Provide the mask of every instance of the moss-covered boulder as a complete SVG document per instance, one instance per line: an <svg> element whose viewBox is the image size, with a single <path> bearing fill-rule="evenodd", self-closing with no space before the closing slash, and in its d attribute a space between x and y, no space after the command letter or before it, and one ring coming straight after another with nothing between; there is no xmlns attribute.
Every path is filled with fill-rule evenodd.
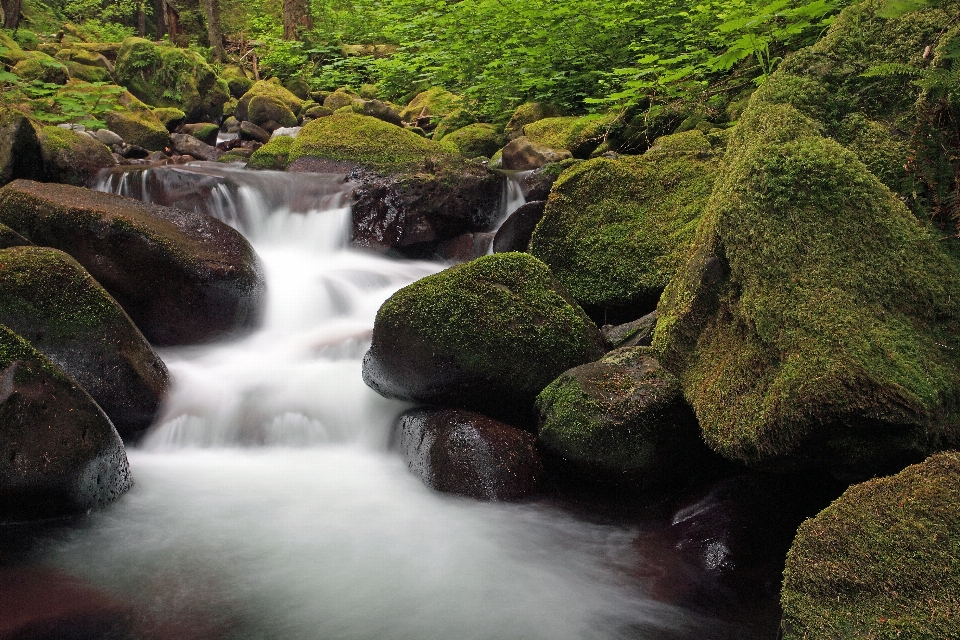
<svg viewBox="0 0 960 640"><path fill-rule="evenodd" d="M271 170L285 170L289 163L289 157L290 149L294 142L294 138L287 136L276 136L267 143L258 149L251 155L247 164L248 168Z"/></svg>
<svg viewBox="0 0 960 640"><path fill-rule="evenodd" d="M531 102L522 104L516 108L504 128L504 133L510 140L523 134L523 127L543 119L553 117L559 117L561 114L556 108L549 104L537 102Z"/></svg>
<svg viewBox="0 0 960 640"><path fill-rule="evenodd" d="M530 252L548 265L571 296L597 320L617 323L636 318L653 309L675 270L684 260L701 215L713 189L720 161L718 154L681 151L649 152L642 156L624 156L617 159L596 158L570 168L555 182L544 213L531 238ZM699 132L689 132L697 135L710 150L710 145Z"/></svg>
<svg viewBox="0 0 960 640"><path fill-rule="evenodd" d="M784 640L887 638L939 639L960 637L960 516L960 453L940 453L891 477L879 478L849 488L838 500L801 526L787 557L781 598L784 612L782 627Z"/></svg>
<svg viewBox="0 0 960 640"><path fill-rule="evenodd" d="M254 81L241 66L234 64L228 64L223 66L221 74L221 78L227 82L228 87L231 97L239 99L252 88Z"/></svg>
<svg viewBox="0 0 960 640"><path fill-rule="evenodd" d="M960 396L960 342L960 267L935 237L924 230L899 199L873 175L854 153L819 133L821 126L788 106L752 102L730 142L728 164L719 178L689 254L661 298L654 342L664 366L679 376L710 447L728 457L759 466L779 468L825 466L839 473L876 473L960 441L955 407Z"/></svg>
<svg viewBox="0 0 960 640"><path fill-rule="evenodd" d="M105 114L104 119L109 129L122 137L125 142L142 147L151 151L159 151L169 146L170 142L169 131L154 112L144 106L133 104L130 108L112 111Z"/></svg>
<svg viewBox="0 0 960 640"><path fill-rule="evenodd" d="M43 158L36 131L27 116L22 112L12 109L0 108L0 186L18 178L38 180L43 179Z"/></svg>
<svg viewBox="0 0 960 640"><path fill-rule="evenodd" d="M460 108L462 104L462 98L440 87L435 87L417 94L400 112L401 118L406 122L416 122L418 118L425 117L435 118L439 121L445 116Z"/></svg>
<svg viewBox="0 0 960 640"><path fill-rule="evenodd" d="M122 44L117 56L115 72L120 83L141 100L154 107L173 107L182 109L191 120L212 120L221 117L223 105L230 96L228 84L221 79L197 52L171 45L157 44L142 38L127 38Z"/></svg>
<svg viewBox="0 0 960 640"><path fill-rule="evenodd" d="M472 113L465 109L459 108L446 115L437 125L431 138L435 141L441 141L443 137L449 133L476 123L478 119Z"/></svg>
<svg viewBox="0 0 960 640"><path fill-rule="evenodd" d="M501 253L458 265L409 285L390 297L378 311L373 331L372 345L364 360L363 380L381 395L478 411L520 427L529 423L535 396L562 372L574 366L598 359L602 354L602 337L586 315L567 297L544 264L525 253Z"/></svg>
<svg viewBox="0 0 960 640"><path fill-rule="evenodd" d="M55 58L64 63L73 62L81 65L100 68L110 72L114 71L114 65L107 57L95 51L69 47L62 49L56 53Z"/></svg>
<svg viewBox="0 0 960 640"><path fill-rule="evenodd" d="M247 241L234 229L209 216L74 187L17 180L0 190L0 221L35 244L61 249L75 258L115 298L153 344L191 344L209 340L252 327L259 319L264 291L264 280L259 260Z"/></svg>
<svg viewBox="0 0 960 640"><path fill-rule="evenodd" d="M563 373L540 393L536 401L539 444L571 473L590 480L645 486L660 484L689 476L693 468L701 466L710 453L701 440L695 417L683 399L679 380L663 369L647 346L614 350L598 361L581 365Z"/></svg>
<svg viewBox="0 0 960 640"><path fill-rule="evenodd" d="M68 81L69 77L67 66L47 55L37 52L29 52L31 56L16 63L12 69L13 73L28 81L37 80L46 83L62 85Z"/></svg>
<svg viewBox="0 0 960 640"><path fill-rule="evenodd" d="M269 96L277 99L281 102L295 115L299 115L303 104L302 100L282 86L275 77L268 80L262 80L257 82L244 94L238 100L234 115L238 120L242 121L251 119L248 111L251 100L258 96L265 97Z"/></svg>
<svg viewBox="0 0 960 640"><path fill-rule="evenodd" d="M260 94L252 97L248 103L247 114L247 120L265 129L272 130L281 127L295 127L298 123L297 117L290 109L278 96L266 94Z"/></svg>
<svg viewBox="0 0 960 640"><path fill-rule="evenodd" d="M0 324L5 325L26 339L83 387L106 413L124 438L134 438L150 426L168 389L169 379L166 367L124 311L107 293L73 258L58 250L38 247L19 247L0 251Z"/></svg>
<svg viewBox="0 0 960 640"><path fill-rule="evenodd" d="M91 83L98 83L102 82L107 83L112 82L113 78L109 71L100 67L91 66L71 61L64 63L67 71L67 75L69 79L78 80Z"/></svg>
<svg viewBox="0 0 960 640"><path fill-rule="evenodd" d="M395 249L415 255L427 255L442 241L467 232L482 231L494 222L499 213L504 177L443 148L439 145L412 132L372 117L355 114L349 109L306 124L291 145L288 156L292 169L310 169L313 162L320 162L316 170L349 172L352 179L361 184L355 192L353 240L356 245L380 251Z"/></svg>
<svg viewBox="0 0 960 640"><path fill-rule="evenodd" d="M591 153L600 146L608 130L615 120L615 115L602 116L591 115L589 116L550 117L537 120L522 127L523 135L531 141L551 148L569 150L575 158L585 159L590 157Z"/></svg>
<svg viewBox="0 0 960 640"><path fill-rule="evenodd" d="M26 246L33 245L30 242L14 231L5 225L0 224L0 249L5 249L13 247Z"/></svg>
<svg viewBox="0 0 960 640"><path fill-rule="evenodd" d="M322 104L322 106L332 111L336 111L341 108L347 106L352 106L356 96L350 94L341 90L337 90L326 96Z"/></svg>
<svg viewBox="0 0 960 640"><path fill-rule="evenodd" d="M44 165L46 180L79 186L91 186L99 172L103 169L115 166L116 162L109 148L101 142L85 134L59 127L47 126L40 130L39 137Z"/></svg>
<svg viewBox="0 0 960 640"><path fill-rule="evenodd" d="M160 107L151 110L159 122L166 128L168 132L172 132L178 129L186 120L186 115L182 110L171 107Z"/></svg>
<svg viewBox="0 0 960 640"><path fill-rule="evenodd" d="M25 519L57 517L82 513L111 502L130 488L132 481L122 441L106 415L80 386L26 341L6 327L0 325L0 520L21 521Z"/></svg>
<svg viewBox="0 0 960 640"><path fill-rule="evenodd" d="M466 158L483 157L490 157L500 149L502 142L502 136L495 125L480 123L475 123L447 134L443 139L444 144L450 145Z"/></svg>

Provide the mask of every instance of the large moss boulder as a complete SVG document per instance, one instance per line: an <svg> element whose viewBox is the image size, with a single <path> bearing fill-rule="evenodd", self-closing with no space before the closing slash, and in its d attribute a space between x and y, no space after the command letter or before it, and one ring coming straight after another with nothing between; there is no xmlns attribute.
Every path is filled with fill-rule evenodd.
<svg viewBox="0 0 960 640"><path fill-rule="evenodd" d="M252 97L248 104L247 111L247 119L258 126L272 130L278 127L295 127L298 123L297 117L293 112L279 97L267 94L260 94Z"/></svg>
<svg viewBox="0 0 960 640"><path fill-rule="evenodd" d="M502 144L502 136L499 131L494 125L482 123L475 123L449 133L443 137L443 144L449 146L465 157L469 158L482 157L490 157L499 150Z"/></svg>
<svg viewBox="0 0 960 640"><path fill-rule="evenodd" d="M522 104L516 108L504 128L504 134L510 139L523 135L523 128L527 125L549 117L559 117L561 114L556 108L549 104L537 102L531 102Z"/></svg>
<svg viewBox="0 0 960 640"><path fill-rule="evenodd" d="M295 138L287 136L276 136L267 143L258 149L251 155L247 164L248 168L271 170L285 170L289 163L289 154Z"/></svg>
<svg viewBox="0 0 960 640"><path fill-rule="evenodd" d="M701 468L709 453L701 439L695 417L683 400L679 380L661 367L648 347L634 347L615 350L598 361L581 365L563 373L539 394L536 404L538 416L538 437L540 445L573 474L592 480L646 486L689 477L693 468Z"/></svg>
<svg viewBox="0 0 960 640"><path fill-rule="evenodd" d="M701 221L693 248L661 298L654 342L664 365L681 378L686 398L694 408L708 444L723 455L754 465L776 468L825 466L838 473L874 474L960 441L956 408L960 393L960 267L937 238L924 229L896 196L874 176L852 151L819 134L821 126L788 106L757 102L748 108L728 148L728 160Z"/></svg>
<svg viewBox="0 0 960 640"><path fill-rule="evenodd" d="M59 127L47 126L40 129L39 138L44 164L46 180L79 186L91 186L99 172L103 169L115 166L116 162L109 148L99 141L87 135Z"/></svg>
<svg viewBox="0 0 960 640"><path fill-rule="evenodd" d="M264 80L254 83L249 90L240 97L234 111L234 115L239 121L250 120L249 107L251 101L256 97L264 98L269 97L274 98L284 105L293 115L298 115L303 105L303 101L281 85L278 79L272 78L268 80Z"/></svg>
<svg viewBox="0 0 960 640"><path fill-rule="evenodd" d="M479 258L417 281L392 295L377 312L370 349L364 359L363 380L381 395L478 411L518 426L530 421L535 396L562 372L574 366L598 359L602 354L602 337L586 315L568 298L545 265L527 254L503 253Z"/></svg>
<svg viewBox="0 0 960 640"><path fill-rule="evenodd" d="M46 83L62 85L68 81L69 77L67 66L48 55L38 52L26 52L29 57L18 62L12 68L13 73L28 81L38 81Z"/></svg>
<svg viewBox="0 0 960 640"><path fill-rule="evenodd" d="M254 81L241 66L234 64L228 64L223 67L221 74L221 78L227 82L228 88L231 96L238 99L253 87Z"/></svg>
<svg viewBox="0 0 960 640"><path fill-rule="evenodd" d="M124 311L107 293L73 258L58 250L38 247L20 247L0 251L0 322L28 340L83 387L103 409L124 438L134 438L149 427L169 386L169 379L166 367Z"/></svg>
<svg viewBox="0 0 960 640"><path fill-rule="evenodd" d="M0 186L18 178L38 180L43 179L43 159L36 131L26 115L17 110L0 108Z"/></svg>
<svg viewBox="0 0 960 640"><path fill-rule="evenodd" d="M11 247L28 246L33 244L5 225L0 224L0 249L6 249Z"/></svg>
<svg viewBox="0 0 960 640"><path fill-rule="evenodd" d="M960 500L960 453L940 453L891 477L879 478L849 488L838 500L801 526L786 559L782 595L784 640L887 638L941 639L960 637Z"/></svg>
<svg viewBox="0 0 960 640"><path fill-rule="evenodd" d="M111 111L104 115L104 119L109 129L122 137L125 142L142 147L147 150L158 151L164 150L170 143L169 131L160 119L149 109L144 106L134 105L129 108Z"/></svg>
<svg viewBox="0 0 960 640"><path fill-rule="evenodd" d="M191 120L211 120L219 118L223 112L223 105L231 96L226 82L220 78L197 52L171 45L157 44L142 38L131 37L124 40L117 56L115 71L118 81L143 102L155 107L175 107L183 110Z"/></svg>
<svg viewBox="0 0 960 640"><path fill-rule="evenodd" d="M18 180L0 190L0 221L37 245L59 248L74 257L120 304L152 344L194 344L250 328L259 320L264 291L264 280L260 262L249 243L235 230L210 216L156 205L80 188Z"/></svg>
<svg viewBox="0 0 960 640"><path fill-rule="evenodd" d="M547 264L570 295L598 321L617 323L636 318L652 310L675 270L684 260L701 215L712 192L720 161L701 132L693 131L678 136L695 138L689 143L696 148L701 141L707 150L691 150L678 143L676 150L651 151L642 156L624 156L617 159L598 158L581 163L565 171L554 184L542 218L536 228L530 242L530 252Z"/></svg>
<svg viewBox="0 0 960 640"><path fill-rule="evenodd" d="M425 117L434 118L438 120L460 108L462 104L462 98L440 87L435 87L417 94L400 113L401 118L407 122L416 122L418 118Z"/></svg>
<svg viewBox="0 0 960 640"><path fill-rule="evenodd" d="M25 340L6 327L0 325L0 520L17 520L56 517L82 513L113 501L131 487L132 481L122 441L105 414L81 387Z"/></svg>
<svg viewBox="0 0 960 640"><path fill-rule="evenodd" d="M551 117L540 119L522 126L523 135L531 141L551 148L569 150L575 158L586 159L601 145L608 130L616 119L614 115L603 116L590 115L586 116Z"/></svg>
<svg viewBox="0 0 960 640"><path fill-rule="evenodd" d="M359 185L355 191L353 240L356 245L380 251L395 250L414 255L428 255L444 240L469 232L486 230L499 216L504 177L479 164L473 163L431 141L404 129L375 118L346 111L313 121L304 126L290 148L288 157L292 169L310 169L347 172Z"/></svg>

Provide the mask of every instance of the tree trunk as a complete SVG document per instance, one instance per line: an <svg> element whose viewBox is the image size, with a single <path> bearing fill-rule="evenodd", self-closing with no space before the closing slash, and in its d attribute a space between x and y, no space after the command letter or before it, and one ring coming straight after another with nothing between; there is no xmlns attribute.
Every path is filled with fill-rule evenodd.
<svg viewBox="0 0 960 640"><path fill-rule="evenodd" d="M146 16L144 4L145 0L138 0L137 5L137 23L138 35L141 37L145 37L146 33Z"/></svg>
<svg viewBox="0 0 960 640"><path fill-rule="evenodd" d="M223 42L223 38L220 25L220 11L219 0L204 0L204 9L207 26L208 39L211 47L211 53L215 61L221 62L224 57Z"/></svg>
<svg viewBox="0 0 960 640"><path fill-rule="evenodd" d="M313 21L309 6L306 0L283 0L282 6L284 35L284 40L297 40L300 34L313 28Z"/></svg>
<svg viewBox="0 0 960 640"><path fill-rule="evenodd" d="M156 0L155 5L155 13L157 25L156 39L161 40L166 34L165 5L164 0Z"/></svg>
<svg viewBox="0 0 960 640"><path fill-rule="evenodd" d="M8 29L17 29L19 25L21 10L21 0L0 0L4 13L4 27Z"/></svg>

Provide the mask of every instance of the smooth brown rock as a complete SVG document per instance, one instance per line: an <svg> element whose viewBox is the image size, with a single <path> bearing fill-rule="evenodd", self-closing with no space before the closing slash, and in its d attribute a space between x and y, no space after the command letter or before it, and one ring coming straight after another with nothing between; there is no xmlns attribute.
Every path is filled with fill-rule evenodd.
<svg viewBox="0 0 960 640"><path fill-rule="evenodd" d="M545 201L535 201L526 203L520 207L504 221L498 230L493 242L493 253L514 251L526 252L528 248L533 232L537 224L543 216L546 203Z"/></svg>
<svg viewBox="0 0 960 640"><path fill-rule="evenodd" d="M548 164L558 162L573 157L569 150L561 149L553 149L542 144L534 142L523 136L510 141L502 150L502 165L504 169L515 170L533 170Z"/></svg>

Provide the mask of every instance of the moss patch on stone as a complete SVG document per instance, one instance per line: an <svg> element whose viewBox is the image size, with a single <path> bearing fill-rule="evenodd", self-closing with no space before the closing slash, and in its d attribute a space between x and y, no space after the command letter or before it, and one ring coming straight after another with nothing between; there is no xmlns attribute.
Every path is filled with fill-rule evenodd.
<svg viewBox="0 0 960 640"><path fill-rule="evenodd" d="M248 168L271 170L285 170L289 163L288 157L292 146L294 142L294 138L287 136L278 136L273 138L266 144L254 152L250 157L248 163Z"/></svg>
<svg viewBox="0 0 960 640"><path fill-rule="evenodd" d="M608 129L616 119L615 115L599 116L592 115L579 117L572 116L566 117L553 117L540 119L523 127L523 135L532 141L556 149L567 149L577 158L586 159L601 144Z"/></svg>
<svg viewBox="0 0 960 640"><path fill-rule="evenodd" d="M139 146L151 151L162 150L170 144L169 131L153 112L148 109L131 109L112 111L105 114L104 119L109 129L120 135L125 142Z"/></svg>
<svg viewBox="0 0 960 640"><path fill-rule="evenodd" d="M466 158L483 157L489 157L499 150L503 141L501 135L495 126L490 124L475 123L449 133L443 137L443 143L450 145Z"/></svg>
<svg viewBox="0 0 960 640"><path fill-rule="evenodd" d="M667 152L640 156L626 156L616 159L599 158L580 163L566 170L554 184L543 216L532 237L529 251L550 266L557 278L578 303L602 318L604 309L622 310L635 317L653 308L661 292L685 257L686 250L693 238L699 218L712 190L719 163L718 156Z"/></svg>
<svg viewBox="0 0 960 640"><path fill-rule="evenodd" d="M172 132L185 122L186 118L186 114L182 110L171 107L161 107L151 110L156 117L163 125L167 130Z"/></svg>
<svg viewBox="0 0 960 640"><path fill-rule="evenodd" d="M116 162L108 148L102 143L85 134L58 127L48 126L41 129L38 137L40 142L46 176L48 180L81 186L87 186L96 176L101 169L114 166Z"/></svg>
<svg viewBox="0 0 960 640"><path fill-rule="evenodd" d="M537 102L530 102L522 104L516 108L504 128L504 134L508 136L512 134L522 135L524 126L545 118L554 117L559 117L561 114L556 108L548 104Z"/></svg>
<svg viewBox="0 0 960 640"><path fill-rule="evenodd" d="M782 594L784 639L885 638L954 638L960 634L960 452L938 454L891 477L875 479L849 488L838 500L801 526L787 557Z"/></svg>
<svg viewBox="0 0 960 640"><path fill-rule="evenodd" d="M400 113L401 118L407 122L413 122L421 116L426 116L442 118L460 108L462 104L462 98L440 87L434 87L416 95Z"/></svg>
<svg viewBox="0 0 960 640"><path fill-rule="evenodd" d="M258 81L244 94L238 100L234 113L235 117L240 121L249 119L249 104L254 97L259 96L276 98L286 106L294 115L298 115L302 108L304 101L282 86L277 78Z"/></svg>

